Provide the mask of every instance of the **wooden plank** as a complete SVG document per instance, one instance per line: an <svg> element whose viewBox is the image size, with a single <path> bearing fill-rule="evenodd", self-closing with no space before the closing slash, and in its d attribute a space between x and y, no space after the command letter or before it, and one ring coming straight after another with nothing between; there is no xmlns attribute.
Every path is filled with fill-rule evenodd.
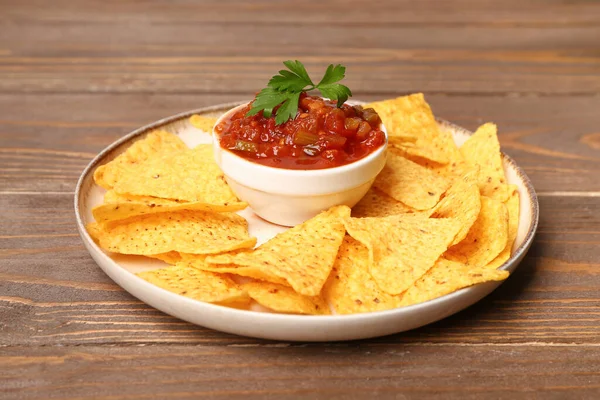
<svg viewBox="0 0 600 400"><path fill-rule="evenodd" d="M587 346L475 346L380 345L364 342L334 345L233 347L224 346L74 347L42 348L15 347L0 350L0 392L4 399L42 399L53 398L72 399L217 398L240 399L286 399L309 398L313 399L412 398L445 399L523 399L528 398L561 399L567 398L592 399L600 396L599 348Z"/></svg>
<svg viewBox="0 0 600 400"><path fill-rule="evenodd" d="M182 3L170 5L149 2L142 6L126 1L107 9L101 2L50 4L40 2L34 6L14 1L5 5L0 18L3 33L0 39L0 92L137 92L250 93L258 91L288 57L298 57L306 62L310 71L320 71L330 62L342 62L348 66L348 84L357 93L433 92L480 93L598 93L600 89L600 60L597 51L599 5L586 2L566 5L562 2L500 5L495 2L463 2L450 5L390 1L373 9L377 14L366 16L363 2L355 6L331 2L297 5L302 10L291 13L286 3Z"/></svg>
<svg viewBox="0 0 600 400"><path fill-rule="evenodd" d="M188 324L154 310L125 293L108 278L87 254L76 232L71 195L15 195L0 196L0 288L0 319L3 333L0 337L0 345L38 345L179 343L184 344L218 343L223 344L253 344L265 342L221 333ZM514 275L491 295L466 311L422 329L378 339L376 343L525 343L530 342L600 344L600 299L598 295L600 263L600 203L593 197L542 197L539 233L530 253Z"/></svg>
<svg viewBox="0 0 600 400"><path fill-rule="evenodd" d="M142 4L130 1L117 2L109 7L101 0L94 0L75 5L70 0L57 0L50 4L43 0L32 0L25 2L18 0L3 0L0 20L15 22L87 22L91 20L101 22L134 22L145 21L160 23L177 21L183 23L212 24L267 23L287 26L300 23L318 25L323 24L351 26L368 24L379 25L391 24L462 25L490 25L517 28L524 26L566 26L596 24L600 15L600 7L596 2L583 0L565 2L560 0L530 0L526 2L515 0L506 0L499 3L494 0L455 0L450 3L437 0L423 0L416 2L409 0L385 0L367 8L361 0L326 0L315 3L294 3L292 7L287 1L254 1L250 3L243 0L237 0L225 2L213 1L192 2L184 0L177 0L168 2L146 1Z"/></svg>
<svg viewBox="0 0 600 400"><path fill-rule="evenodd" d="M71 192L83 168L100 150L127 132L158 119L193 108L250 98L250 95L133 94L71 95L57 94L40 96L39 95L0 95L0 191L36 191ZM436 115L473 130L486 121L495 121L500 129L500 138L503 149L521 165L532 179L535 187L539 192L572 191L597 191L600 187L600 175L596 173L600 168L600 137L598 133L600 97L532 96L515 97L493 96L462 96L430 95L426 97L431 103ZM369 100L394 96L362 95L355 98Z"/></svg>

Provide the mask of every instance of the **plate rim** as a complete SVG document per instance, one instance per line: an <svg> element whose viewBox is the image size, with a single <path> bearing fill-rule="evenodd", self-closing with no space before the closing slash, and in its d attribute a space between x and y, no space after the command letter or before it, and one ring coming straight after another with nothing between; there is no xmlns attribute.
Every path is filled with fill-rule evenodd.
<svg viewBox="0 0 600 400"><path fill-rule="evenodd" d="M110 144L97 154L86 166L78 179L74 195L74 208L77 226L81 238L84 242L86 249L91 256L90 246L133 277L138 280L138 284L145 286L150 290L158 290L168 297L184 302L189 306L195 306L206 307L215 311L223 311L230 312L232 316L264 318L273 322L288 322L301 321L309 323L313 322L338 321L342 319L349 322L357 320L365 320L388 316L402 312L417 311L422 308L433 307L439 303L450 301L486 283L470 286L434 299L412 305L385 310L351 314L313 315L304 315L260 312L249 310L243 310L205 302L179 295L159 287L148 282L122 267L106 254L93 240L85 228L79 204L83 186L87 176L91 174L99 163L121 145L160 127L188 118L195 114L204 114L234 107L249 101L244 100L217 104L189 110L165 117L142 126L128 133ZM531 245L536 234L539 222L539 204L537 195L530 179L520 166L507 154L501 152L503 162L510 164L519 176L527 190L532 213L531 218L531 224L521 244L508 259L498 269L508 271L512 274ZM473 135L473 132L446 120L435 117L438 124L469 136ZM116 281L104 269L101 265L97 265L109 276L111 280ZM133 296L137 297L125 288L124 290ZM360 104L365 102L353 101ZM157 308L143 301L151 307Z"/></svg>

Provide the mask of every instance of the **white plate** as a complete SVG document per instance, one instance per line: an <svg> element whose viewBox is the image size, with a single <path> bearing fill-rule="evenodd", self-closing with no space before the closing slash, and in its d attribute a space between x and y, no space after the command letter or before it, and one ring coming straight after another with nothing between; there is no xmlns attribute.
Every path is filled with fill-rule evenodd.
<svg viewBox="0 0 600 400"><path fill-rule="evenodd" d="M105 149L87 166L78 182L75 195L75 210L79 232L91 256L111 279L140 300L166 313L195 324L230 333L260 338L294 341L327 341L360 339L386 335L409 330L434 322L453 314L475 303L499 286L501 282L490 282L463 289L448 295L420 304L384 311L350 315L315 316L289 315L255 311L239 310L198 301L178 295L157 287L137 277L134 273L166 266L163 262L142 257L118 255L105 252L96 245L85 229L85 224L92 221L91 209L102 202L104 191L93 182L93 173L96 167L108 162L150 131L160 128L178 135L190 146L210 142L211 137L194 128L188 121L192 114L210 115L217 116L239 103L234 103L190 111L157 121L132 132ZM501 268L513 272L525 255L531 244L537 228L539 208L536 195L529 179L513 160L503 154L503 160L508 182L519 186L521 209L518 232L513 255ZM287 228L270 224L255 216L250 209L246 209L240 213L248 219L250 233L257 237L260 244ZM471 133L457 126L440 120L439 124L444 129L451 131L458 145L462 144Z"/></svg>

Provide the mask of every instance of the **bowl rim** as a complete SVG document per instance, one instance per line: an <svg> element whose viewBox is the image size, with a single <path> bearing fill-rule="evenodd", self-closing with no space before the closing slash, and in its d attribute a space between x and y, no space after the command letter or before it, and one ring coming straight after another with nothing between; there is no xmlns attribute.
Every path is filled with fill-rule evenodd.
<svg viewBox="0 0 600 400"><path fill-rule="evenodd" d="M214 131L214 125L211 133L213 140L213 146L216 152L218 148L220 152L227 153L229 157L235 158L237 162L241 163L257 172L280 176L292 177L313 177L318 178L331 176L349 172L362 167L374 161L386 151L388 146L388 132L382 122L381 127L384 134L385 140L383 144L365 156L350 163L334 167L314 169L299 169L281 168L269 166L254 162L240 156L239 155L221 147L218 136ZM244 102L229 109L217 119L215 126L239 109L251 102ZM362 102L348 101L348 103L362 104Z"/></svg>
<svg viewBox="0 0 600 400"><path fill-rule="evenodd" d="M465 292L475 289L478 285L467 287L434 299L408 306L386 310L363 313L337 315L304 315L269 313L246 310L241 310L188 298L158 287L148 282L129 271L121 267L104 252L93 240L85 228L81 210L79 205L83 192L83 187L87 177L92 175L96 167L122 145L137 137L141 137L150 132L168 124L187 119L195 114L207 114L213 112L220 112L224 109L228 110L247 101L235 101L190 110L157 120L134 130L112 143L97 154L84 169L77 182L74 197L74 209L78 231L87 248L91 247L128 274L132 275L138 284L148 289L160 291L164 296L183 303L187 306L201 306L217 312L225 311L233 317L245 318L251 316L257 318L263 318L269 322L277 322L286 323L301 321L308 323L329 320L333 321L343 319L349 322L364 322L402 312L418 311L453 299L462 296ZM513 272L517 266L516 261L521 259L528 250L532 243L539 223L539 207L538 198L530 179L511 157L501 152L503 161L511 165L521 179L526 189L532 214L529 228L521 244L508 259L497 269ZM438 124L470 136L473 132L440 118L435 118Z"/></svg>

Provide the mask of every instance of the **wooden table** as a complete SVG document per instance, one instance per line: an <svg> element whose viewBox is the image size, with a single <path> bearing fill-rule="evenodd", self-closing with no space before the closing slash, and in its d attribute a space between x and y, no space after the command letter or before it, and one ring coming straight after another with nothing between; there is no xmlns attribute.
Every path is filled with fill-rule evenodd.
<svg viewBox="0 0 600 400"><path fill-rule="evenodd" d="M155 398L314 399L397 398L479 399L484 398L600 399L600 4L592 1L393 1L245 2L142 1L0 0L0 398ZM188 109L251 97L288 58L299 58L315 73L332 61L348 65L348 83L358 99L381 99L418 91L424 92L437 115L471 129L488 120L499 124L502 147L529 173L540 198L541 218L537 238L527 258L513 276L489 297L460 314L418 330L377 339L346 343L307 344L270 342L225 334L185 323L146 306L113 283L87 254L76 231L73 209L73 192L78 175L95 154L113 141L142 124Z"/></svg>

